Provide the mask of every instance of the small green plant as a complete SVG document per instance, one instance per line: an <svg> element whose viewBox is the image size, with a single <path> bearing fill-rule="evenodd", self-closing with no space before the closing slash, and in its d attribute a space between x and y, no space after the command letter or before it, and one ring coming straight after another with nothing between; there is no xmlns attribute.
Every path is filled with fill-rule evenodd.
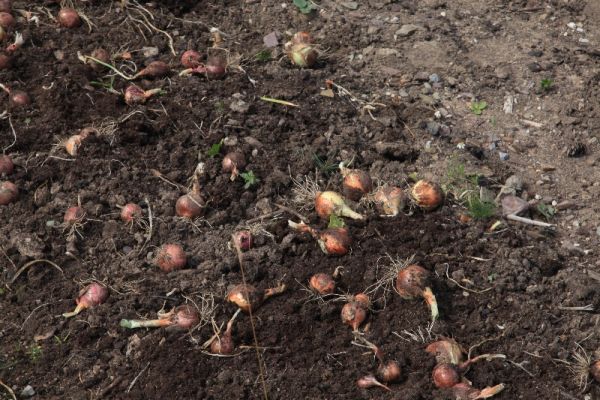
<svg viewBox="0 0 600 400"><path fill-rule="evenodd" d="M27 354L29 358L32 363L37 363L41 357L42 355L42 347L36 344L30 346L27 351Z"/></svg>
<svg viewBox="0 0 600 400"><path fill-rule="evenodd" d="M481 200L478 194L472 193L468 198L466 205L470 216L475 219L485 219L489 218L495 214L496 207L494 203Z"/></svg>
<svg viewBox="0 0 600 400"><path fill-rule="evenodd" d="M490 273L492 274L488 275L487 279L489 283L493 283L493 282L496 278L497 277L497 273Z"/></svg>
<svg viewBox="0 0 600 400"><path fill-rule="evenodd" d="M293 0L293 4L298 8L301 13L306 14L310 14L312 11L317 9L316 4L309 0Z"/></svg>
<svg viewBox="0 0 600 400"><path fill-rule="evenodd" d="M545 217L548 221L553 218L556 213L556 209L553 207L544 203L539 203L536 208L539 213Z"/></svg>
<svg viewBox="0 0 600 400"><path fill-rule="evenodd" d="M333 214L331 214L329 218L328 228L341 228L345 227L345 223L343 219Z"/></svg>
<svg viewBox="0 0 600 400"><path fill-rule="evenodd" d="M445 192L451 194L458 203L467 208L469 215L475 219L484 219L492 217L495 214L496 206L493 202L482 200L480 196L480 176L477 174L469 174L466 169L465 165L457 160L452 160L448 165L445 182L443 185Z"/></svg>
<svg viewBox="0 0 600 400"><path fill-rule="evenodd" d="M252 170L250 170L240 174L240 175L243 179L245 183L244 188L247 189L255 185L259 182L259 180L254 174Z"/></svg>
<svg viewBox="0 0 600 400"><path fill-rule="evenodd" d="M263 49L255 55L255 59L260 62L267 62L271 60L272 58L272 54L270 49Z"/></svg>
<svg viewBox="0 0 600 400"><path fill-rule="evenodd" d="M473 101L471 104L470 108L472 112L476 115L481 115L488 105L487 102L483 101Z"/></svg>
<svg viewBox="0 0 600 400"><path fill-rule="evenodd" d="M334 162L330 162L329 159L325 160L321 159L316 153L313 153L312 156L314 162L316 166L323 174L328 175L338 170L338 164Z"/></svg>
<svg viewBox="0 0 600 400"><path fill-rule="evenodd" d="M112 76L107 80L109 81L105 81L101 79L97 81L90 81L90 85L94 87L97 87L102 88L113 94L120 94L114 87L116 76Z"/></svg>
<svg viewBox="0 0 600 400"><path fill-rule="evenodd" d="M544 78L543 80L542 78L540 85L542 90L547 91L548 91L552 88L553 84L554 83L552 79L548 78Z"/></svg>
<svg viewBox="0 0 600 400"><path fill-rule="evenodd" d="M207 152L207 156L211 158L215 157L216 155L220 154L221 149L223 145L223 140L212 145L211 146Z"/></svg>
<svg viewBox="0 0 600 400"><path fill-rule="evenodd" d="M225 110L225 103L222 101L218 101L214 103L214 105L215 109L218 114L222 114Z"/></svg>

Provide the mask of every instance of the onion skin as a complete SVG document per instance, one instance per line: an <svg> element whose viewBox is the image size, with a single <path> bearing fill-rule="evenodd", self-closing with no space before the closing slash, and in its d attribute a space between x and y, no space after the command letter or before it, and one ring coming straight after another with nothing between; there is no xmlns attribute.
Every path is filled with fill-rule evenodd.
<svg viewBox="0 0 600 400"><path fill-rule="evenodd" d="M11 182L5 181L0 183L0 205L7 205L15 201L18 197L18 189L16 185Z"/></svg>
<svg viewBox="0 0 600 400"><path fill-rule="evenodd" d="M0 0L0 12L5 12L10 13L12 10L12 1L10 0Z"/></svg>
<svg viewBox="0 0 600 400"><path fill-rule="evenodd" d="M121 210L120 216L123 222L130 223L142 217L142 208L138 205L133 203L129 203L124 206Z"/></svg>
<svg viewBox="0 0 600 400"><path fill-rule="evenodd" d="M63 220L68 225L70 225L82 222L86 215L85 211L82 207L78 206L72 206L66 210Z"/></svg>
<svg viewBox="0 0 600 400"><path fill-rule="evenodd" d="M31 100L29 96L26 92L17 90L12 92L9 97L9 101L12 106L17 107L25 107L31 104Z"/></svg>
<svg viewBox="0 0 600 400"><path fill-rule="evenodd" d="M297 66L301 68L310 68L315 65L318 57L318 53L315 48L311 45L306 43L298 43L296 44L291 44L287 53L291 61Z"/></svg>
<svg viewBox="0 0 600 400"><path fill-rule="evenodd" d="M14 26L15 22L14 18L11 13L5 12L0 12L0 27L4 28L5 30L10 31Z"/></svg>
<svg viewBox="0 0 600 400"><path fill-rule="evenodd" d="M444 389L452 387L460 382L460 375L457 369L454 365L446 363L442 363L436 365L433 370L432 374L432 378L434 383L436 387Z"/></svg>
<svg viewBox="0 0 600 400"><path fill-rule="evenodd" d="M204 214L205 208L204 209L205 203L202 197L198 194L194 192L189 193L181 196L177 201L175 206L176 214L181 217L192 219L196 218Z"/></svg>
<svg viewBox="0 0 600 400"><path fill-rule="evenodd" d="M595 381L600 383L600 360L596 360L590 367L590 373L594 379Z"/></svg>
<svg viewBox="0 0 600 400"><path fill-rule="evenodd" d="M232 288L227 295L226 300L235 304L243 311L247 313L251 311L255 311L262 303L264 298L263 294L257 290L254 286L247 284L239 284Z"/></svg>
<svg viewBox="0 0 600 400"><path fill-rule="evenodd" d="M201 65L201 56L197 51L193 50L187 50L182 54L181 59L181 64L186 68L195 68Z"/></svg>
<svg viewBox="0 0 600 400"><path fill-rule="evenodd" d="M311 36L309 32L303 31L301 31L294 34L291 39L291 43L294 44L309 44L313 43L312 37Z"/></svg>
<svg viewBox="0 0 600 400"><path fill-rule="evenodd" d="M246 166L246 160L244 154L240 152L234 151L226 154L222 161L222 171L228 173L232 173L230 178L232 181L235 180L238 175L240 170Z"/></svg>
<svg viewBox="0 0 600 400"><path fill-rule="evenodd" d="M197 325L200 319L197 310L193 307L189 305L182 305L175 308L174 313L172 317L172 323L177 327L183 329L190 329Z"/></svg>
<svg viewBox="0 0 600 400"><path fill-rule="evenodd" d="M0 176L5 175L9 175L13 173L14 169L14 163L13 163L11 158L7 155L0 155Z"/></svg>
<svg viewBox="0 0 600 400"><path fill-rule="evenodd" d="M385 186L378 189L373 196L373 200L379 212L388 216L396 216L406 207L406 196L404 192L401 188L392 186Z"/></svg>
<svg viewBox="0 0 600 400"><path fill-rule="evenodd" d="M312 276L309 281L309 285L312 290L317 293L321 295L328 295L334 293L336 286L335 280L333 279L331 275L323 273L317 273Z"/></svg>
<svg viewBox="0 0 600 400"><path fill-rule="evenodd" d="M234 245L242 251L247 251L251 249L253 245L253 237L250 231L245 230L243 231L238 231L234 233L233 237L234 241Z"/></svg>
<svg viewBox="0 0 600 400"><path fill-rule="evenodd" d="M399 271L396 280L395 287L398 294L404 299L410 300L419 297L423 297L431 309L432 320L435 321L439 315L437 303L435 296L430 288L430 272L419 265L411 264Z"/></svg>
<svg viewBox="0 0 600 400"><path fill-rule="evenodd" d="M377 372L377 377L382 381L386 383L392 383L396 382L400 380L401 373L401 369L396 361L391 360L387 362L379 365Z"/></svg>
<svg viewBox="0 0 600 400"><path fill-rule="evenodd" d="M94 282L89 285L85 288L80 291L78 299L76 301L77 305L82 305L86 308L94 307L101 304L105 302L108 297L109 293L108 289L104 286L98 283Z"/></svg>
<svg viewBox="0 0 600 400"><path fill-rule="evenodd" d="M354 330L352 331L357 331L361 324L366 320L367 316L367 307L361 302L353 300L343 306L341 313L341 317L344 324L348 325Z"/></svg>
<svg viewBox="0 0 600 400"><path fill-rule="evenodd" d="M181 269L187 264L187 257L182 247L176 244L164 244L160 249L157 254L155 259L155 263L162 271L166 272L170 272Z"/></svg>
<svg viewBox="0 0 600 400"><path fill-rule="evenodd" d="M431 343L426 347L425 351L435 357L438 363L446 363L458 365L458 364L462 363L464 350L462 348L454 339L448 338L444 338L444 339Z"/></svg>
<svg viewBox="0 0 600 400"><path fill-rule="evenodd" d="M413 187L411 191L411 195L416 204L421 208L427 211L431 211L436 209L441 206L444 200L444 194L441 188L438 184L425 180L418 180Z"/></svg>
<svg viewBox="0 0 600 400"><path fill-rule="evenodd" d="M70 156L76 157L84 139L83 135L73 135L66 140L65 145L65 149Z"/></svg>
<svg viewBox="0 0 600 400"><path fill-rule="evenodd" d="M167 76L170 72L170 66L166 63L162 61L153 61L136 75L137 77L154 78L159 78Z"/></svg>
<svg viewBox="0 0 600 400"><path fill-rule="evenodd" d="M81 25L81 19L77 11L71 8L65 7L60 10L58 14L57 19L60 25L66 28L75 28Z"/></svg>
<svg viewBox="0 0 600 400"><path fill-rule="evenodd" d="M331 191L326 191L324 192L317 192L315 199L315 209L320 218L327 220L333 214L340 217L346 217L358 220L365 219L362 215L355 212L346 205L342 196L335 192Z"/></svg>
<svg viewBox="0 0 600 400"><path fill-rule="evenodd" d="M342 174L344 175L343 186L343 193L345 197L353 201L359 201L362 197L370 192L373 188L372 179L367 172L360 170L342 170Z"/></svg>
<svg viewBox="0 0 600 400"><path fill-rule="evenodd" d="M329 228L319 233L319 237L318 242L323 252L330 255L336 255L341 256L348 253L352 243L352 239L350 238L348 228Z"/></svg>

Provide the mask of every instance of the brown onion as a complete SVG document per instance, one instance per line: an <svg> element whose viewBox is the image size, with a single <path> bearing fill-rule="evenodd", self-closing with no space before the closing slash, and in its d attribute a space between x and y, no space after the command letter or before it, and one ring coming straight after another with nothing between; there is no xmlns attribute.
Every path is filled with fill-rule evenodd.
<svg viewBox="0 0 600 400"><path fill-rule="evenodd" d="M169 74L170 70L170 66L166 63L162 61L153 61L136 75L136 77L155 78L160 78L165 76Z"/></svg>
<svg viewBox="0 0 600 400"><path fill-rule="evenodd" d="M157 89L144 90L138 86L134 85L131 85L126 88L124 96L125 101L127 105L141 104L145 103L147 99L151 97L156 94L161 92L161 89L155 88Z"/></svg>
<svg viewBox="0 0 600 400"><path fill-rule="evenodd" d="M0 155L0 176L5 175L9 175L13 173L14 169L14 164L12 161L11 157L7 155Z"/></svg>
<svg viewBox="0 0 600 400"><path fill-rule="evenodd" d="M411 191L411 195L416 204L423 209L429 211L433 210L442 205L444 198L444 194L441 188L438 184L425 180L418 180L413 187Z"/></svg>
<svg viewBox="0 0 600 400"><path fill-rule="evenodd" d="M81 19L77 11L71 8L65 7L60 10L58 14L57 19L60 25L67 28L75 28L81 25Z"/></svg>
<svg viewBox="0 0 600 400"><path fill-rule="evenodd" d="M242 251L247 251L251 249L253 245L253 237L251 232L247 230L238 231L233 234L234 245Z"/></svg>
<svg viewBox="0 0 600 400"><path fill-rule="evenodd" d="M253 311L261 305L264 297L262 293L253 286L248 284L240 284L233 287L229 292L226 297L227 301L231 302L235 304L243 311L247 313Z"/></svg>
<svg viewBox="0 0 600 400"><path fill-rule="evenodd" d="M348 207L341 195L332 191L326 191L324 192L318 192L315 197L315 209L318 215L323 219L328 220L332 214L341 217L346 217L358 220L365 218L362 215L357 213Z"/></svg>
<svg viewBox="0 0 600 400"><path fill-rule="evenodd" d="M373 196L373 200L377 208L382 214L390 216L395 216L406 207L406 196L401 188L392 186L383 186L378 189Z"/></svg>
<svg viewBox="0 0 600 400"><path fill-rule="evenodd" d="M199 315L196 309L188 304L175 307L174 314L171 318L172 324L179 328L184 329L191 329L199 323Z"/></svg>
<svg viewBox="0 0 600 400"><path fill-rule="evenodd" d="M462 348L454 339L448 338L443 338L442 340L436 341L428 345L425 350L428 353L435 356L437 363L448 363L457 365L462 363L464 350Z"/></svg>
<svg viewBox="0 0 600 400"><path fill-rule="evenodd" d="M155 263L159 268L165 272L170 272L176 270L182 269L187 263L187 257L183 249L180 245L174 244L164 244L159 250L157 254L155 259Z"/></svg>
<svg viewBox="0 0 600 400"><path fill-rule="evenodd" d="M391 389L385 385L381 383L372 375L367 375L357 380L357 387L365 389L373 387L380 387L388 391L391 391Z"/></svg>
<svg viewBox="0 0 600 400"><path fill-rule="evenodd" d="M246 166L246 160L244 154L237 151L226 154L222 161L222 171L231 174L230 180L235 180L238 175L240 170Z"/></svg>
<svg viewBox="0 0 600 400"><path fill-rule="evenodd" d="M78 224L82 222L86 216L86 212L82 207L78 206L72 206L67 209L65 213L63 218L64 222L68 225Z"/></svg>
<svg viewBox="0 0 600 400"><path fill-rule="evenodd" d="M19 107L24 107L28 106L31 102L29 95L26 92L17 90L11 92L9 97L9 101L12 106Z"/></svg>
<svg viewBox="0 0 600 400"><path fill-rule="evenodd" d="M142 217L142 208L138 205L133 203L129 203L122 207L120 215L123 222L129 223L139 219Z"/></svg>
<svg viewBox="0 0 600 400"><path fill-rule="evenodd" d="M363 195L369 194L373 188L372 180L369 174L361 170L351 169L345 168L342 162L339 167L344 178L343 183L343 192L345 197L354 201L359 201Z"/></svg>
<svg viewBox="0 0 600 400"><path fill-rule="evenodd" d="M67 139L64 143L65 149L70 156L76 157L84 139L85 138L81 135L77 134L78 135L73 135Z"/></svg>
<svg viewBox="0 0 600 400"><path fill-rule="evenodd" d="M181 217L192 219L196 218L204 214L205 208L205 203L201 195L192 191L187 194L180 196L176 203L175 208L177 215Z"/></svg>
<svg viewBox="0 0 600 400"><path fill-rule="evenodd" d="M63 314L64 317L68 318L76 315L80 312L85 309L94 307L101 304L105 302L109 294L108 289L104 286L96 282L93 282L79 292L79 295L76 301L77 306L73 312Z"/></svg>
<svg viewBox="0 0 600 400"><path fill-rule="evenodd" d="M352 240L350 236L347 228L328 228L319 233L319 237L318 242L323 252L330 255L344 255L348 253L352 244Z"/></svg>
<svg viewBox="0 0 600 400"><path fill-rule="evenodd" d="M17 200L18 194L18 189L16 185L9 181L5 181L0 183L0 205L6 205L13 202Z"/></svg>
<svg viewBox="0 0 600 400"><path fill-rule="evenodd" d="M419 297L423 297L431 309L432 319L433 320L437 319L439 313L436 298L430 288L430 272L419 265L411 264L400 270L397 275L395 286L397 293L403 298L409 300Z"/></svg>
<svg viewBox="0 0 600 400"><path fill-rule="evenodd" d="M328 295L334 293L336 285L335 281L331 275L323 273L316 273L310 278L309 283L310 288L315 292L321 295Z"/></svg>
<svg viewBox="0 0 600 400"><path fill-rule="evenodd" d="M590 367L590 373L595 380L600 383L600 360L596 360Z"/></svg>
<svg viewBox="0 0 600 400"><path fill-rule="evenodd" d="M380 364L377 371L377 375L380 380L386 383L392 383L396 382L400 380L401 373L401 369L396 361L390 360L390 361Z"/></svg>
<svg viewBox="0 0 600 400"><path fill-rule="evenodd" d="M233 353L235 346L232 336L231 330L226 330L222 336L217 336L211 343L210 347L211 353L215 354L224 355L229 355Z"/></svg>
<svg viewBox="0 0 600 400"><path fill-rule="evenodd" d="M454 365L446 363L442 363L436 365L433 370L432 374L432 378L434 383L436 387L441 388L450 388L460 382L460 375L457 369Z"/></svg>
<svg viewBox="0 0 600 400"><path fill-rule="evenodd" d="M344 305L341 312L341 316L343 323L350 326L354 330L352 331L357 331L361 324L365 321L367 317L368 309L363 302L354 300L353 300L348 303Z"/></svg>
<svg viewBox="0 0 600 400"><path fill-rule="evenodd" d="M201 55L197 52L194 50L186 50L182 55L181 60L181 64L186 68L195 68L201 65Z"/></svg>
<svg viewBox="0 0 600 400"><path fill-rule="evenodd" d="M98 48L93 50L90 56L106 64L110 64L111 59L110 58L110 53L103 48ZM90 60L89 64L92 69L96 71L102 71L107 67L91 60Z"/></svg>
<svg viewBox="0 0 600 400"><path fill-rule="evenodd" d="M311 45L306 43L299 43L295 44L291 44L291 46L288 46L287 53L288 56L295 65L301 68L309 68L313 66L316 62L318 57L318 53L316 49Z"/></svg>
<svg viewBox="0 0 600 400"><path fill-rule="evenodd" d="M0 12L0 27L4 28L5 30L10 31L13 27L15 23L14 17L10 13L6 12Z"/></svg>
<svg viewBox="0 0 600 400"><path fill-rule="evenodd" d="M12 1L10 0L0 0L0 12L5 12L9 13L12 12Z"/></svg>
<svg viewBox="0 0 600 400"><path fill-rule="evenodd" d="M227 65L226 61L223 57L219 56L209 56L205 67L205 71L207 78L212 79L220 79L224 77L226 73L226 65Z"/></svg>

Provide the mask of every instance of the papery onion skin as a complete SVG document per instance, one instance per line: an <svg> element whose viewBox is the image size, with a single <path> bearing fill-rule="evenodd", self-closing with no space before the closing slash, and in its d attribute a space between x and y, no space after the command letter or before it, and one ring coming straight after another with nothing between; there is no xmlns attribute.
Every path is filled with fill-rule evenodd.
<svg viewBox="0 0 600 400"><path fill-rule="evenodd" d="M164 244L159 250L157 254L155 259L155 263L159 268L165 272L170 272L181 269L185 267L187 263L187 256L185 252L181 246L176 244Z"/></svg>

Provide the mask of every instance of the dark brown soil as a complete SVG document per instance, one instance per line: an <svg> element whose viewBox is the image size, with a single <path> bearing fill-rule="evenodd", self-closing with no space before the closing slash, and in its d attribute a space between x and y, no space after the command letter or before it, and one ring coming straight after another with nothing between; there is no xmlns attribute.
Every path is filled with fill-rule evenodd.
<svg viewBox="0 0 600 400"><path fill-rule="evenodd" d="M292 202L293 179L316 175L321 186L340 191L341 176L332 166L349 159L378 179L406 187L415 175L445 182L450 159L458 159L471 170L486 170L484 185L495 191L510 175L527 169L518 163L502 162L481 138L502 128L455 105L462 92L486 93L492 113L502 114L503 92L529 70L526 64L510 65L517 70L505 83L485 56L503 50L487 48L480 60L472 46L474 37L491 40L501 28L527 36L544 12L554 29L537 44L552 53L551 37L585 12L578 2L494 1L484 7L461 1L368 1L352 11L336 2L319 2L325 8L307 19L288 1L199 1L144 2L146 11L119 8L119 2L74 2L95 25L89 34L86 25L70 30L58 27L41 8L16 0L14 7L36 12L40 26L19 16L16 28L26 39L9 70L1 72L1 84L30 93L32 106L19 110L2 100L11 118L0 120L0 145L5 149L13 140L11 124L17 141L6 150L18 167L7 179L20 186L18 202L0 208L0 380L19 394L29 384L39 399L256 399L265 398L249 316L240 315L233 330L237 349L234 357L211 357L201 347L213 332L210 324L185 332L163 329L130 331L118 326L121 318L153 318L159 310L214 299L216 324L226 323L236 308L224 301L228 288L243 282L238 260L229 242L231 234L252 219L257 232L253 249L243 254L246 280L261 289L284 282L289 290L267 301L253 316L269 399L449 399L452 395L434 388L430 376L436 361L423 350L428 342L450 335L474 354L503 353L507 359L476 364L465 376L478 388L503 383L507 386L497 399L555 399L598 398L600 390L595 382L581 391L567 368L580 344L592 359L599 344L597 313L565 310L561 306L599 306L600 285L583 273L585 250L560 245L561 234L511 222L491 233L488 228L501 216L461 223L458 215L466 211L449 195L443 208L426 214L418 210L389 219L356 204L367 220L347 223L354 241L351 254L337 258L325 255L311 238L291 231L286 223L296 215L272 213L281 202L305 215L314 226L324 227L312 208L302 210ZM406 301L394 293L377 294L364 336L402 366L402 381L391 385L392 391L358 389L356 380L378 368L371 353L351 344L354 335L339 317L343 302L310 300L304 287L312 274L344 267L338 293L357 293L373 285L392 259L412 258L432 272L441 318L428 333L430 314L422 300ZM114 54L130 50L132 61L115 63L121 68L142 67L155 59L168 62L174 70L169 78L136 81L145 89L161 87L166 93L138 106L126 106L123 97L93 85L111 80L80 62L76 53L89 54L99 46ZM309 30L324 51L316 68L304 70L292 66L278 46L271 60L257 60L265 34L282 31L282 43L296 30ZM205 53L212 42L208 27L219 27L231 65L224 80L207 80L205 76L180 77L179 55L189 47ZM168 180L187 187L199 161L206 164L200 182L208 206L205 216L193 223L175 216L174 205L182 191L151 173L160 170ZM109 286L111 295L105 303L68 320L60 314L72 310L78 291L93 279ZM157 247L165 243L181 243L190 259L185 270L164 274L151 263ZM249 188L221 171L221 158L229 150L242 150L259 182ZM114 135L89 138L74 159L58 144L88 125L98 126L110 119L119 123ZM135 202L153 215L150 241L145 228L121 223L118 205ZM62 221L65 210L79 202L88 214L79 239L70 243ZM443 105L456 116L441 135L432 137L424 128ZM126 16L151 18L153 25L170 33L177 56L171 54L167 37L137 24ZM431 72L441 76L441 101L420 90ZM320 96L328 78L357 96ZM421 26L412 36L393 39L394 32L410 22ZM12 280L19 268L36 258L50 260L62 269L62 273L47 263L36 263ZM260 100L261 95L292 102L300 107L289 107ZM580 87L568 91L597 99L597 89ZM207 156L210 146L226 139L217 157ZM142 46L158 47L159 55L145 58ZM113 89L121 93L129 83L116 76ZM559 109L570 97L551 92ZM591 104L589 127L600 111L596 102ZM600 22L600 12L584 20L586 25ZM586 58L582 61L593 70L598 59ZM573 132L562 144L580 140ZM55 16L59 7L51 4L47 10ZM549 158L564 156L557 147ZM12 398L2 387L0 399ZM362 105L373 103L372 116ZM557 82L569 72L556 72Z"/></svg>

